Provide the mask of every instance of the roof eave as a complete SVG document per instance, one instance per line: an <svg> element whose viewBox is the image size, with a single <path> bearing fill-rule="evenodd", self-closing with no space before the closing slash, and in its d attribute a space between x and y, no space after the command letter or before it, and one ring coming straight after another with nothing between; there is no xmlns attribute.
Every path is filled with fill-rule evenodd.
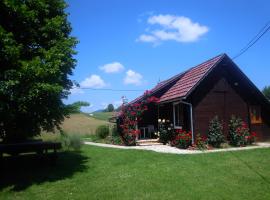
<svg viewBox="0 0 270 200"><path fill-rule="evenodd" d="M185 99L186 99L186 96L181 96L183 97L179 97L167 100L157 103L159 104L163 104L170 103L178 101Z"/></svg>

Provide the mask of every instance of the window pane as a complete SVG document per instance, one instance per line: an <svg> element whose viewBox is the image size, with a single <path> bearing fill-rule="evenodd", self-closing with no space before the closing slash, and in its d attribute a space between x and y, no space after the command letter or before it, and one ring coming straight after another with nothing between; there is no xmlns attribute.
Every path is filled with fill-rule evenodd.
<svg viewBox="0 0 270 200"><path fill-rule="evenodd" d="M250 118L251 124L258 124L262 123L261 114L261 110L260 106L256 106L252 105L251 107L250 105Z"/></svg>
<svg viewBox="0 0 270 200"><path fill-rule="evenodd" d="M175 123L174 121L175 126L183 126L183 105L181 104L177 104L175 106L174 104L174 109Z"/></svg>

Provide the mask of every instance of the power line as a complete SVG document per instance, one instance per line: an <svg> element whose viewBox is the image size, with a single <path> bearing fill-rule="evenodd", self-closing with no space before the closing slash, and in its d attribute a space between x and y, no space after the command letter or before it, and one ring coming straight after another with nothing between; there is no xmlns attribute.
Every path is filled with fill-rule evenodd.
<svg viewBox="0 0 270 200"><path fill-rule="evenodd" d="M258 36L259 38L259 35L266 29L264 28L268 28L267 27L270 23L270 21L269 21L264 25L266 26L263 26L259 32L255 35L245 47L240 50L240 52L244 50L246 47L247 49L247 45L248 47Z"/></svg>
<svg viewBox="0 0 270 200"><path fill-rule="evenodd" d="M265 26L260 30L256 36L255 35L246 46L240 50L240 51L237 55L232 58L235 59L240 56L244 53L258 41L270 28L270 26L268 27L266 26L270 25L270 21L268 22L267 22Z"/></svg>
<svg viewBox="0 0 270 200"><path fill-rule="evenodd" d="M118 91L122 92L120 91L131 92L141 92L146 90L127 89L117 89L103 88L95 88L81 87L76 87L76 89L83 89L87 90L102 91L113 91L118 92Z"/></svg>
<svg viewBox="0 0 270 200"><path fill-rule="evenodd" d="M232 58L233 60L237 58L247 51L250 48L257 42L258 42L259 39L270 30L270 21L268 21L264 27L253 37L245 47L241 49L237 55Z"/></svg>

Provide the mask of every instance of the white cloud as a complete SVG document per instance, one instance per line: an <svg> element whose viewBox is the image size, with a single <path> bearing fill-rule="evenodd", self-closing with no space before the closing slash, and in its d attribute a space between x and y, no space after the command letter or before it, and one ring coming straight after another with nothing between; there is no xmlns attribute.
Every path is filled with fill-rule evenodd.
<svg viewBox="0 0 270 200"><path fill-rule="evenodd" d="M143 76L140 74L132 70L128 70L126 73L126 75L124 79L124 83L127 84L140 85L142 84L142 80Z"/></svg>
<svg viewBox="0 0 270 200"><path fill-rule="evenodd" d="M77 94L84 94L84 91L81 89L76 87L72 87L74 88L70 89L70 91L72 95Z"/></svg>
<svg viewBox="0 0 270 200"><path fill-rule="evenodd" d="M101 77L97 75L94 74L92 75L84 80L84 82L83 80L80 84L81 87L98 88L102 88L106 86L107 85Z"/></svg>
<svg viewBox="0 0 270 200"><path fill-rule="evenodd" d="M172 40L179 42L194 42L198 40L198 39L209 31L209 29L207 26L201 25L198 23L193 22L190 18L182 16L168 15L156 15L148 18L147 23L151 25L152 26L157 25L161 28L155 29L151 29L148 34L144 34L140 35L137 41L146 42L159 43L157 42Z"/></svg>
<svg viewBox="0 0 270 200"><path fill-rule="evenodd" d="M155 15L148 18L148 23L151 24L159 24L163 26L167 26L172 23L173 19L174 21L175 16L171 15Z"/></svg>
<svg viewBox="0 0 270 200"><path fill-rule="evenodd" d="M124 70L124 66L120 63L118 62L114 62L112 63L106 64L102 66L98 67L106 73L116 73Z"/></svg>
<svg viewBox="0 0 270 200"><path fill-rule="evenodd" d="M141 35L140 35L138 39L137 40L137 41L148 42L156 42L157 40L157 38L151 35L147 35L143 34Z"/></svg>

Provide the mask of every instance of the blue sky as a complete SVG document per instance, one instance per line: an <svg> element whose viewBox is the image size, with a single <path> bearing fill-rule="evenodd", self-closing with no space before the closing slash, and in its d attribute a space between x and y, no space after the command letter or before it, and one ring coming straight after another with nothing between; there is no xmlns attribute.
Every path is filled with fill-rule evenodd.
<svg viewBox="0 0 270 200"><path fill-rule="evenodd" d="M72 35L78 38L79 43L76 48L78 54L76 55L77 65L71 78L86 87L99 88L142 90L134 92L121 92L82 90L74 89L69 97L65 102L70 103L80 100L91 102L91 106L83 110L88 112L103 108L109 103L119 105L122 96L126 96L129 101L141 94L143 90L150 89L160 80L166 79L174 75L221 53L226 53L233 58L258 32L270 19L269 9L270 1L233 0L208 0L200 1L191 0L187 1L173 0L68 0L69 20L73 28ZM268 32L251 48L244 54L234 61L255 84L260 90L266 85L270 85L270 32Z"/></svg>

